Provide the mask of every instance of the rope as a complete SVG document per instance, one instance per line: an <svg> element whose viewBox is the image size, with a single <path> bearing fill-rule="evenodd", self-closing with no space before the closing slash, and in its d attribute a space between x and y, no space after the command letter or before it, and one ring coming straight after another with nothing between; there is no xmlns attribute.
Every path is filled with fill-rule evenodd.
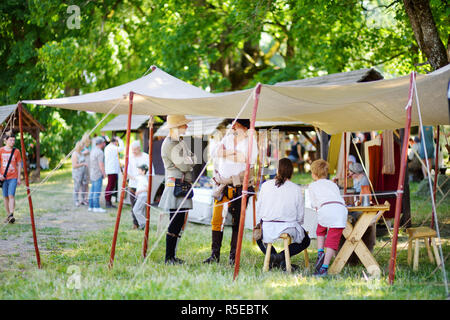
<svg viewBox="0 0 450 320"><path fill-rule="evenodd" d="M172 221L177 215L180 210L184 204L188 196L192 190L194 185L197 184L210 162L213 157L210 157L207 162L204 166L196 179L178 207L173 216L169 221L166 227L168 227ZM218 147L230 133L235 123L247 106L255 91L253 91L253 94L250 94L239 112L232 122L231 126L228 128L226 133L219 143L216 144L214 150L211 154L214 155L216 152ZM144 266L153 251L159 243L164 233L161 234L150 249L148 253L141 264L132 280L131 280L129 284L133 284L140 272L142 272Z"/></svg>
<svg viewBox="0 0 450 320"><path fill-rule="evenodd" d="M442 263L442 270L443 274L446 293L447 297L449 295L447 278L446 273L444 262L444 258L442 249L440 233L439 228L435 201L434 197L430 170L428 161L424 161L426 162L426 166L431 197L432 207L433 211L434 219L436 223L435 227L438 239L439 239L439 252ZM420 104L417 91L416 80L413 76L413 82L416 102L417 106L422 138L423 146L425 154L425 159L428 159L426 144L424 133L422 118L421 113Z"/></svg>

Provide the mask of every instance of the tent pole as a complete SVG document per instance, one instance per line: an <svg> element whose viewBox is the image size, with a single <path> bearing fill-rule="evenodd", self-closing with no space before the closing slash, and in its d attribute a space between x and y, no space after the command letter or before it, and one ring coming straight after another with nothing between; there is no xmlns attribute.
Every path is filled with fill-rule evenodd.
<svg viewBox="0 0 450 320"><path fill-rule="evenodd" d="M261 85L259 82L255 89L255 100L252 115L248 139L248 152L246 162L246 167L243 184L241 206L238 239L235 260L235 268L233 280L237 278L239 272L240 258L245 220L246 207L248 195L247 193L248 189L249 176L250 168L250 161L252 152L253 144L253 139L255 131L255 125L256 117L261 89Z"/></svg>
<svg viewBox="0 0 450 320"><path fill-rule="evenodd" d="M435 162L435 173L433 189L434 200L436 204L436 197L437 185L439 169L439 165L438 161L439 155L439 146L440 132L440 128L438 124L437 127L437 141L436 145ZM434 215L432 215L430 228L434 229Z"/></svg>
<svg viewBox="0 0 450 320"><path fill-rule="evenodd" d="M346 195L347 191L347 187L348 183L347 178L347 165L348 161L347 156L347 132L344 132L344 169L345 167L344 172L345 176L344 177L344 191L343 189L344 195Z"/></svg>
<svg viewBox="0 0 450 320"><path fill-rule="evenodd" d="M407 162L407 155L409 138L410 134L411 120L412 103L413 91L413 82L415 79L415 72L411 72L409 95L407 107L407 114L403 142L401 158L399 177L397 190L395 214L393 235L391 253L390 261L389 266L389 283L393 284L395 276L395 269L397 250L398 235L399 229L400 217L400 213L402 206L403 190L404 186L405 174Z"/></svg>
<svg viewBox="0 0 450 320"><path fill-rule="evenodd" d="M37 262L38 267L40 270L41 266L40 255L37 241L37 237L35 224L34 213L31 195L30 193L29 182L27 163L24 140L23 131L23 111L22 102L18 102L19 118L19 126L21 139L21 149L23 165L24 174L26 187L29 206L30 211L30 215L32 230L34 244Z"/></svg>
<svg viewBox="0 0 450 320"><path fill-rule="evenodd" d="M109 266L110 270L113 266L117 237L120 221L122 208L125 195L125 190L126 186L127 176L129 160L130 136L131 132L131 123L133 103L133 99L134 93L131 91L129 94L129 107L127 128L126 135L126 146L125 165L123 175L122 187L121 191L119 204L118 208L116 221L113 239L111 251Z"/></svg>
<svg viewBox="0 0 450 320"><path fill-rule="evenodd" d="M143 250L142 254L144 258L146 257L148 244L149 227L150 221L150 206L151 202L152 182L152 166L153 158L152 160L153 143L154 129L153 120L155 119L151 115L148 123L149 127L149 150L148 148L149 156L149 166L148 171L149 175L148 180L147 203L146 210L146 222L144 235Z"/></svg>

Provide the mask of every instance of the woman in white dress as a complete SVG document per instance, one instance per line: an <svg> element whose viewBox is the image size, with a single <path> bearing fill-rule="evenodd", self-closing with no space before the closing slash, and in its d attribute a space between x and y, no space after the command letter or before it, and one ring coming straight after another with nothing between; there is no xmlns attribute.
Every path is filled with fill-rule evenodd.
<svg viewBox="0 0 450 320"><path fill-rule="evenodd" d="M305 249L310 245L310 239L308 235L301 225L304 223L304 201L301 188L296 184L290 181L293 171L293 164L288 158L284 158L279 161L277 174L275 179L265 182L262 186L259 194L256 208L257 218L260 222L262 227L262 239L257 241L258 246L265 255L266 251L266 243L273 243L282 233L286 233L290 235L292 242L289 246L289 252L291 257L299 253ZM280 267L285 270L285 251L277 253L272 245L270 261L270 267Z"/></svg>

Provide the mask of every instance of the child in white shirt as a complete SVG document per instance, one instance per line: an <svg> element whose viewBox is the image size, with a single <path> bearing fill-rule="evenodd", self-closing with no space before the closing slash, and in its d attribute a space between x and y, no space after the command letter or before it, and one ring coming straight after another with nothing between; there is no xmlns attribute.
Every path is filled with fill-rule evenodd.
<svg viewBox="0 0 450 320"><path fill-rule="evenodd" d="M144 229L146 221L147 194L148 186L148 176L147 178L148 165L143 164L138 167L138 174L135 178L137 186L136 187L136 192L135 194L137 199L135 204L133 207L132 211L139 225L139 229Z"/></svg>
<svg viewBox="0 0 450 320"><path fill-rule="evenodd" d="M318 224L316 232L317 236L318 256L315 266L316 271L313 275L322 276L327 275L329 263L338 249L343 230L346 226L348 211L346 207L337 185L331 181L327 179L329 164L324 160L320 159L315 161L311 165L311 171L314 181L310 184L308 189L311 201L311 206L318 212ZM326 252L323 251L325 246Z"/></svg>

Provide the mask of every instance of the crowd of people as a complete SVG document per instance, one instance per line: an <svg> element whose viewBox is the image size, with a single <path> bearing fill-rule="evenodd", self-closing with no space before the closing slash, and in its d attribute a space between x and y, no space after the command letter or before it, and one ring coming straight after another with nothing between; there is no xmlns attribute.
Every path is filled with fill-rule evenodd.
<svg viewBox="0 0 450 320"><path fill-rule="evenodd" d="M123 165L120 160L120 154L124 149L124 145L123 140L116 136L110 138L102 132L100 136L96 136L91 139L88 134L84 135L81 140L76 143L72 157L72 176L74 185L73 198L74 206L78 207L83 206L88 206L88 211L97 212L106 212L105 208L112 208L116 208L112 201L113 196L117 199L119 174L123 172ZM134 228L143 228L142 217L135 213L134 207L136 202L137 195L142 193L142 188L148 169L148 154L142 152L140 142L137 140L131 144L131 153L129 157L128 176L128 193L130 194L131 212ZM105 209L100 206L100 201L103 188L103 180L106 180L106 186L104 192L104 197ZM144 176L141 175L143 170L145 171Z"/></svg>

